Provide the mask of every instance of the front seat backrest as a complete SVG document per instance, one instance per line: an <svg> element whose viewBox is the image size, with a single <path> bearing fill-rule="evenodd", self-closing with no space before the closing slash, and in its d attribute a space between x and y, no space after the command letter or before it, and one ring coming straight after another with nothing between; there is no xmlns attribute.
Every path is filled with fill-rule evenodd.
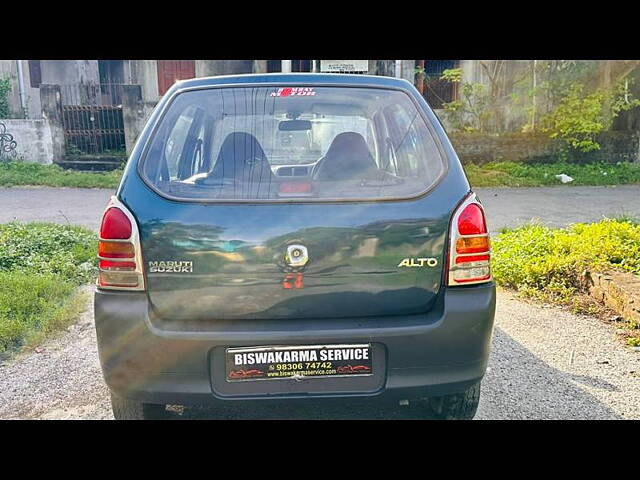
<svg viewBox="0 0 640 480"><path fill-rule="evenodd" d="M314 180L350 180L370 170L375 170L377 166L371 154L364 138L359 133L353 132L344 132L337 135L332 142L324 157L321 161L314 175Z"/></svg>
<svg viewBox="0 0 640 480"><path fill-rule="evenodd" d="M208 184L243 184L250 187L250 192L261 193L270 187L275 178L265 154L260 144L253 135L243 132L235 132L229 134L223 142L213 170L203 183Z"/></svg>

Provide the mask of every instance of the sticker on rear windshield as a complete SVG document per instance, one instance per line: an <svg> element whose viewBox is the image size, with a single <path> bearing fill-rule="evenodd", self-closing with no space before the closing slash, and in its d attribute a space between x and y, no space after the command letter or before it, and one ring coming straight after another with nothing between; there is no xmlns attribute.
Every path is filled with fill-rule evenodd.
<svg viewBox="0 0 640 480"><path fill-rule="evenodd" d="M276 91L271 93L271 97L278 97L301 96L314 96L316 93L313 87L284 87L282 88L278 88Z"/></svg>

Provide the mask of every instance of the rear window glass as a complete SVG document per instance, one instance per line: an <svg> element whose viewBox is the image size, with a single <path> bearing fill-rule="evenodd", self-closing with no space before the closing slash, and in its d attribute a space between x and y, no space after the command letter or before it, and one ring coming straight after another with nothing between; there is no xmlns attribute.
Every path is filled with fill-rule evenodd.
<svg viewBox="0 0 640 480"><path fill-rule="evenodd" d="M444 161L424 120L407 94L399 91L370 88L320 87L261 87L215 88L185 92L176 96L158 125L142 164L144 178L161 192L171 197L202 200L258 200L299 199L303 200L403 198L419 194L431 186L443 173Z"/></svg>

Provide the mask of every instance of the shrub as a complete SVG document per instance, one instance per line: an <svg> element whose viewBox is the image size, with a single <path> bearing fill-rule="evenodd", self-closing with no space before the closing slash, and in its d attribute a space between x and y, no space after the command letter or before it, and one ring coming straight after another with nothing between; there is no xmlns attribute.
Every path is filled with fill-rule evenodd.
<svg viewBox="0 0 640 480"><path fill-rule="evenodd" d="M75 284L80 284L89 280L96 275L96 259L97 239L94 233L81 227L42 223L17 223L0 224L0 271L18 271L40 274L56 274Z"/></svg>
<svg viewBox="0 0 640 480"><path fill-rule="evenodd" d="M628 219L607 219L591 224L575 224L565 229L553 229L540 224L528 224L512 230L505 230L494 239L492 245L492 266L495 279L501 285L518 290L529 296L556 300L568 303L572 295L581 290L580 278L585 270L596 271L605 271L609 269L621 269L640 275L640 225Z"/></svg>
<svg viewBox="0 0 640 480"><path fill-rule="evenodd" d="M9 118L10 114L8 99L8 95L11 90L11 86L10 79L6 78L0 80L0 119Z"/></svg>
<svg viewBox="0 0 640 480"><path fill-rule="evenodd" d="M83 306L79 296L74 293L77 286L94 280L97 273L96 260L97 239L95 233L81 227L41 223L9 223L0 225L0 353L14 349L38 337L68 323Z"/></svg>

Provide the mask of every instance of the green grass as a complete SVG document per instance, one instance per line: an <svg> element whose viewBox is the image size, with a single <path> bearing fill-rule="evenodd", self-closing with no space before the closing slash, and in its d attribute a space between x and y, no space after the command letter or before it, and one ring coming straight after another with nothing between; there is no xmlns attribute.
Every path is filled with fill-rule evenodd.
<svg viewBox="0 0 640 480"><path fill-rule="evenodd" d="M19 162L0 163L0 186L4 187L30 185L60 187L105 188L117 188L124 169L119 169L107 172L91 172L66 170L56 165L43 165L35 163Z"/></svg>
<svg viewBox="0 0 640 480"><path fill-rule="evenodd" d="M563 229L554 229L537 223L527 224L514 229L505 229L492 240L492 271L496 282L502 286L519 291L522 295L544 301L572 306L576 310L581 310L581 294L587 293L583 277L584 271L599 272L616 269L640 275L640 223L632 219L620 217L616 219L607 219L591 224L575 224ZM634 334L628 342L640 341L640 336ZM639 329L640 325L628 325L633 329Z"/></svg>
<svg viewBox="0 0 640 480"><path fill-rule="evenodd" d="M86 299L79 291L79 286L93 280L96 275L96 257L97 239L94 233L84 228L43 223L30 223L24 224L12 222L7 224L0 224L0 354L13 352L24 346L36 343L49 334L65 326L76 317L86 303Z"/></svg>
<svg viewBox="0 0 640 480"><path fill-rule="evenodd" d="M473 187L495 187L499 186L516 187L562 185L554 176L563 173L575 178L569 185L610 185L640 183L640 165L626 162L615 164L590 164L582 165L562 163L544 164L526 164L511 162L493 162L480 166L472 164L463 166ZM22 162L0 163L0 187L28 185L62 187L105 188L117 188L124 169L107 172L85 172L62 169L56 165L44 165Z"/></svg>
<svg viewBox="0 0 640 480"><path fill-rule="evenodd" d="M492 162L481 166L470 164L463 166L473 187L498 187L502 186L513 187L563 185L555 176L563 173L574 178L573 182L566 184L571 186L588 185L612 185L636 183L640 183L640 164L625 162L614 164L588 164L582 165L559 162L550 164L526 164L511 162Z"/></svg>

